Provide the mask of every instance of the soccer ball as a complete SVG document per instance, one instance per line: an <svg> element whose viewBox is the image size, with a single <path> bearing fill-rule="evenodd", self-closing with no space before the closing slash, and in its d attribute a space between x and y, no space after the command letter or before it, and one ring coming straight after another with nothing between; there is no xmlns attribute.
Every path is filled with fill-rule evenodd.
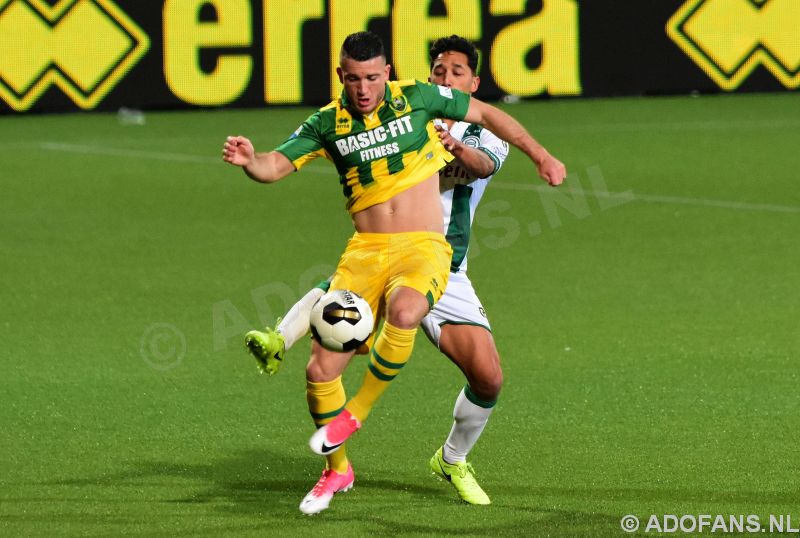
<svg viewBox="0 0 800 538"><path fill-rule="evenodd" d="M310 326L313 337L324 347L330 351L343 352L355 350L367 340L373 329L374 319L370 306L365 299L353 292L346 290L334 290L322 296L313 306L310 315Z"/></svg>

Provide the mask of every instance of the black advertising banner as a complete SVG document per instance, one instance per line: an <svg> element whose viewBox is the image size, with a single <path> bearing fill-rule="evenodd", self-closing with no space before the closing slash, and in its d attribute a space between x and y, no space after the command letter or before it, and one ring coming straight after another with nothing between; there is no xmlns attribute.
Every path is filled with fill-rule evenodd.
<svg viewBox="0 0 800 538"><path fill-rule="evenodd" d="M636 95L711 92L796 90L800 84L800 0L371 0L37 0L0 0L0 112L114 110L123 107L146 109L300 104L321 105L341 90L334 71L340 44L346 35L366 28L383 36L395 78L427 78L428 69L427 49L435 38L456 33L476 42L482 54L480 98L491 99L503 97Z"/></svg>

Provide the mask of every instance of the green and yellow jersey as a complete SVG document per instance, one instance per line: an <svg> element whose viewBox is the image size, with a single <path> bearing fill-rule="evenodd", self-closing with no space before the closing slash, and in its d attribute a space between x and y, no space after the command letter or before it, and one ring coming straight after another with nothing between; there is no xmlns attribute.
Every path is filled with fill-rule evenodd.
<svg viewBox="0 0 800 538"><path fill-rule="evenodd" d="M347 202L346 207L351 214L386 201L401 192L423 181L438 171L453 158L443 147L430 120L437 118L463 119L469 107L469 95L452 89L412 80L387 82L384 99L370 116L352 114L348 109L346 94L312 114L294 134L275 150L289 158L297 170L317 157L325 157L336 166Z"/></svg>

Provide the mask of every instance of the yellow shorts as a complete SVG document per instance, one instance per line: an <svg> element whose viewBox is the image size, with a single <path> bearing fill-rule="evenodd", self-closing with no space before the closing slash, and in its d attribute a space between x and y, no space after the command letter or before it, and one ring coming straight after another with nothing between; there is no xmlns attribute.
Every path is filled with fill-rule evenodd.
<svg viewBox="0 0 800 538"><path fill-rule="evenodd" d="M356 233L349 241L331 281L330 290L347 289L361 295L370 305L374 315L376 327L383 316L386 303L394 290L402 286L414 289L426 297L432 308L444 292L449 275L452 251L443 234L430 232L380 233ZM372 336L368 343L371 348Z"/></svg>

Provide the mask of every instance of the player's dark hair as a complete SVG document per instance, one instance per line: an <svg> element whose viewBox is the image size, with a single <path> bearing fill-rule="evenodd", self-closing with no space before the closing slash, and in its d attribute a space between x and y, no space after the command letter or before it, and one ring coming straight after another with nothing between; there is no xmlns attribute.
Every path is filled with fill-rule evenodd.
<svg viewBox="0 0 800 538"><path fill-rule="evenodd" d="M363 31L351 34L346 38L342 46L341 51L342 57L347 57L357 61L366 61L379 56L386 59L386 56L383 43L380 37L375 33L368 31Z"/></svg>
<svg viewBox="0 0 800 538"><path fill-rule="evenodd" d="M453 34L453 35L436 40L432 45L429 52L430 64L431 70L436 59L440 54L449 51L461 52L467 56L468 64L474 75L478 74L479 53L476 47L468 40L460 36Z"/></svg>

